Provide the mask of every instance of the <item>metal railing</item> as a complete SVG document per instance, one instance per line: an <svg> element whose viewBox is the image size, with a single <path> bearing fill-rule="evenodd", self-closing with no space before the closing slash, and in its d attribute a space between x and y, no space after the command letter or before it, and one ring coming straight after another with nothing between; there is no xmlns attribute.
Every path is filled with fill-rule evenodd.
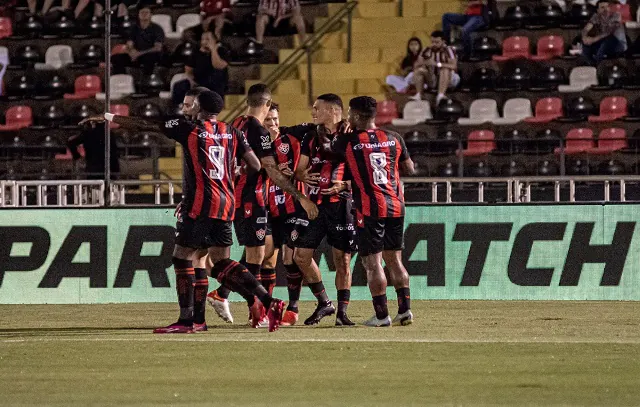
<svg viewBox="0 0 640 407"><path fill-rule="evenodd" d="M68 180L66 181L0 181L0 208L5 207L100 207L105 206L104 193L106 188L103 180Z"/></svg>
<svg viewBox="0 0 640 407"><path fill-rule="evenodd" d="M309 99L309 105L313 104L313 92L312 59L313 53L319 49L320 43L324 36L340 27L344 18L347 17L347 62L351 62L352 50L352 19L353 9L359 4L355 1L350 1L345 4L318 29L286 59L278 64L278 67L267 76L262 82L273 90L277 88L277 82L283 77L298 67L298 63L306 56L307 62L307 91ZM246 109L246 95L222 120L229 121L240 115Z"/></svg>
<svg viewBox="0 0 640 407"><path fill-rule="evenodd" d="M176 185L181 186L183 181L179 180L130 180L128 181L112 181L110 187L109 201L111 206L148 206L148 204L132 204L126 202L127 187L153 186L154 205L175 205L174 195ZM166 188L167 197L163 200L163 188Z"/></svg>

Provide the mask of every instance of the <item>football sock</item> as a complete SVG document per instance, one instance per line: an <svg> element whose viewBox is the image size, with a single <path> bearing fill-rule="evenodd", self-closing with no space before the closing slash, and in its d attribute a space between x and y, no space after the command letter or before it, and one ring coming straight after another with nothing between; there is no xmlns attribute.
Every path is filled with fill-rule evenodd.
<svg viewBox="0 0 640 407"><path fill-rule="evenodd" d="M221 286L217 288L216 291L219 297L225 300L228 299L229 295L231 290L227 287L223 285L219 285Z"/></svg>
<svg viewBox="0 0 640 407"><path fill-rule="evenodd" d="M396 290L398 301L398 313L401 314L409 310L410 308L410 287L403 287L405 288L400 288Z"/></svg>
<svg viewBox="0 0 640 407"><path fill-rule="evenodd" d="M325 304L329 302L329 299L326 293L326 291L322 281L314 283L310 283L308 284L313 294L317 299L319 304Z"/></svg>
<svg viewBox="0 0 640 407"><path fill-rule="evenodd" d="M207 274L205 269L201 268L194 268L195 274L194 303L194 322L200 324L205 323L206 297L208 290L208 279Z"/></svg>
<svg viewBox="0 0 640 407"><path fill-rule="evenodd" d="M248 306L252 306L254 302L254 295L243 287L235 284L231 281L226 281L223 283L220 277L220 274L225 271L226 268L229 267L228 259L223 259L225 260L218 261L211 270L211 274L212 278L216 278L220 285L218 289L216 290L218 295L223 299L227 299L231 291L233 291L241 295L247 302Z"/></svg>
<svg viewBox="0 0 640 407"><path fill-rule="evenodd" d="M388 315L387 299L386 295L373 296L373 304L376 315L379 320L387 318L389 314Z"/></svg>
<svg viewBox="0 0 640 407"><path fill-rule="evenodd" d="M176 285L180 310L180 316L178 322L187 325L193 324L194 312L194 298L195 272L191 261L173 257L172 260L176 275Z"/></svg>
<svg viewBox="0 0 640 407"><path fill-rule="evenodd" d="M245 295L250 293L256 296L263 304L267 308L270 306L273 299L246 267L239 263L230 259L225 259L216 263L214 268L218 269L217 277L218 281L235 289L242 290L237 292Z"/></svg>
<svg viewBox="0 0 640 407"><path fill-rule="evenodd" d="M287 283L289 302L287 310L295 312L298 312L298 302L300 297L302 285L303 277L301 272L296 263L292 263L294 264L284 266L286 270L287 278Z"/></svg>
<svg viewBox="0 0 640 407"><path fill-rule="evenodd" d="M340 316L340 314L344 314L346 313L349 302L350 296L350 290L348 289L344 289L342 290L338 290L337 292L338 304L338 309L337 311Z"/></svg>
<svg viewBox="0 0 640 407"><path fill-rule="evenodd" d="M260 279L261 283L265 288L271 296L276 283L276 276L275 269L271 268L262 268L260 271Z"/></svg>
<svg viewBox="0 0 640 407"><path fill-rule="evenodd" d="M258 282L261 282L261 273L260 275L261 268L261 264L257 264L247 263L247 262L243 260L239 263L243 266L255 277Z"/></svg>

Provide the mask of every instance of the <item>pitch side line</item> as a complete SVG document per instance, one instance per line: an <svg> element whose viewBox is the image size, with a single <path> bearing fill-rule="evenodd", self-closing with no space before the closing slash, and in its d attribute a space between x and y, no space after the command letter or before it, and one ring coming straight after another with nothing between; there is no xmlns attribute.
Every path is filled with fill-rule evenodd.
<svg viewBox="0 0 640 407"><path fill-rule="evenodd" d="M160 335L152 337L114 338L24 338L0 339L0 343L6 344L13 343L84 342L204 342L249 342L300 343L440 343L463 344L640 344L640 338L630 339L596 340L546 339L537 340L533 339L468 339L410 338L387 339L377 338L365 338L361 339L351 338L334 339L322 338L281 338L264 336L249 338L227 338L215 336L200 337L200 338L175 334L173 335Z"/></svg>

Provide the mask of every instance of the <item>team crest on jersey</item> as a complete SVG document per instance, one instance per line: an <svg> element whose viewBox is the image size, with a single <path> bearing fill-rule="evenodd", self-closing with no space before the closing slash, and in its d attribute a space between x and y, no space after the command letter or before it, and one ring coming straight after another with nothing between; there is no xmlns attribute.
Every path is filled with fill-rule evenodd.
<svg viewBox="0 0 640 407"><path fill-rule="evenodd" d="M266 233L265 229L260 229L256 231L256 235L259 240L263 240L265 237Z"/></svg>
<svg viewBox="0 0 640 407"><path fill-rule="evenodd" d="M289 144L285 143L279 145L278 149L282 154L286 154L288 153L290 148Z"/></svg>
<svg viewBox="0 0 640 407"><path fill-rule="evenodd" d="M296 241L299 236L298 232L294 230L294 231L291 232L291 239L292 241Z"/></svg>

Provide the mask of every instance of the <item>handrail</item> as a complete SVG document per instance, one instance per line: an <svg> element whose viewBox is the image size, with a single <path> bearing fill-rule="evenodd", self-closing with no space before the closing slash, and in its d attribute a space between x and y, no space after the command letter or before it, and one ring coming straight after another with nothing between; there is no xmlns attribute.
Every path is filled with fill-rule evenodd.
<svg viewBox="0 0 640 407"><path fill-rule="evenodd" d="M347 23L348 27L347 38L347 62L351 62L352 18L352 12L359 2L355 1L349 1L332 16L315 32L288 57L283 62L279 63L277 68L268 75L263 81L269 88L273 88L277 81L297 67L298 62L305 56L307 57L308 89L308 93L311 105L313 101L311 69L311 56L318 48L320 40L327 34L346 16L348 19ZM240 115L246 107L247 96L245 96L222 120L229 121Z"/></svg>

